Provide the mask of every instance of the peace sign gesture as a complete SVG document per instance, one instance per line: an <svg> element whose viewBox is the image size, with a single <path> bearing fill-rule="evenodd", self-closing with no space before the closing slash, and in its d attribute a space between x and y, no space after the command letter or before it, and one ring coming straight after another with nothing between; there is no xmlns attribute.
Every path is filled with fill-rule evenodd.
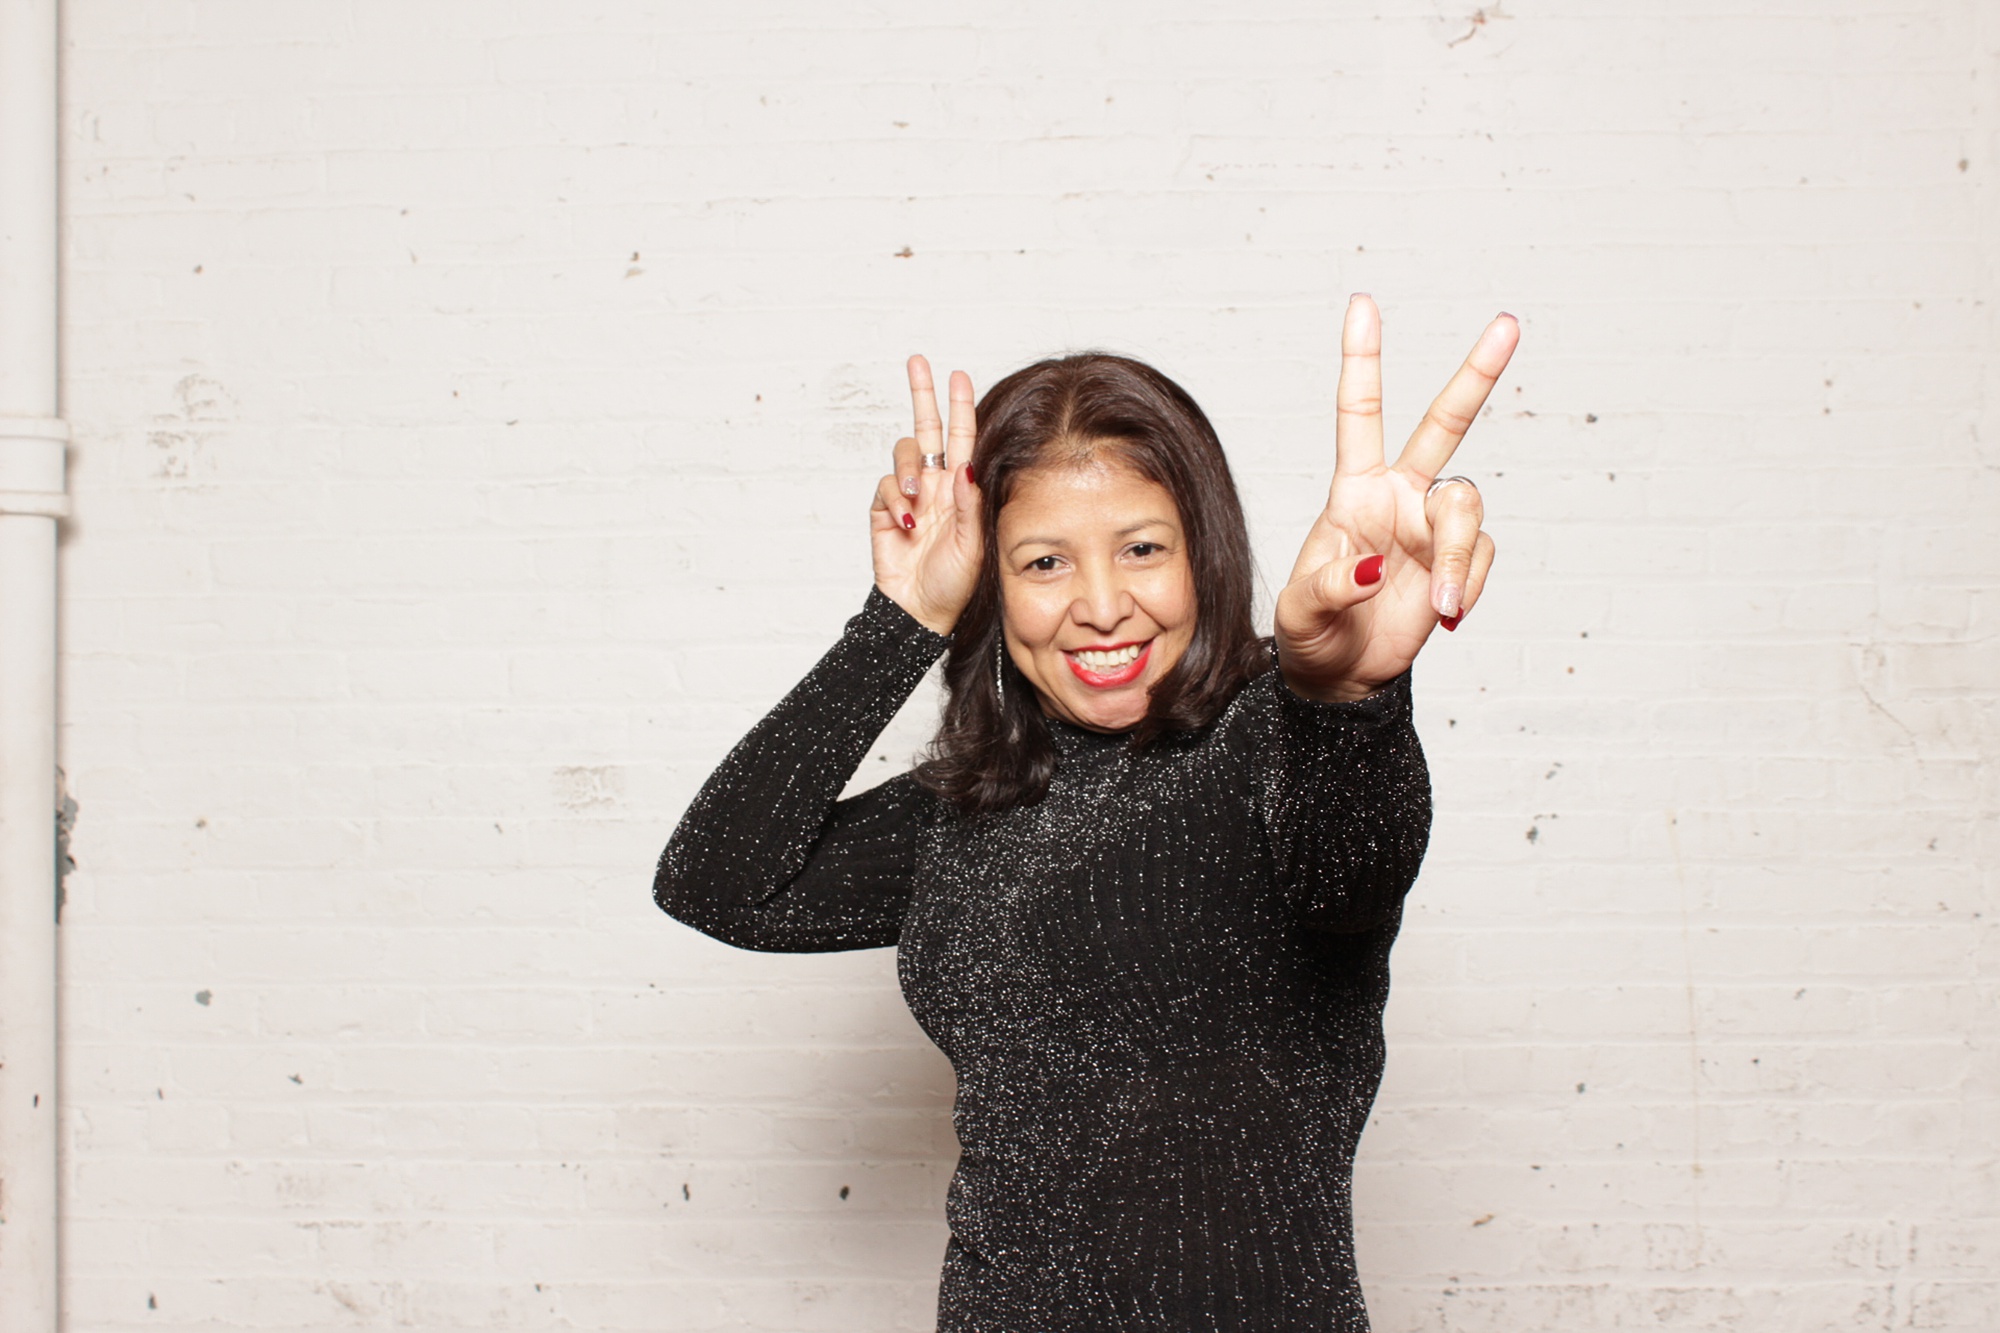
<svg viewBox="0 0 2000 1333"><path fill-rule="evenodd" d="M964 372L953 372L949 381L950 419L948 436L938 408L930 366L923 356L911 356L907 366L913 406L914 435L897 441L892 472L879 480L870 518L875 583L880 590L920 622L940 635L949 635L976 586L983 555L979 495L969 466L976 434L972 382Z"/></svg>
<svg viewBox="0 0 2000 1333"><path fill-rule="evenodd" d="M1276 609L1275 628L1280 664L1287 685L1301 695L1330 701L1363 698L1407 669L1437 623L1453 630L1481 594L1496 548L1481 529L1484 508L1476 487L1462 479L1435 484L1519 343L1519 326L1510 314L1495 318L1425 414L1393 465L1386 464L1381 410L1380 315L1370 296L1357 294L1349 303L1342 333L1342 362L1337 391L1336 462L1327 504L1309 533Z"/></svg>

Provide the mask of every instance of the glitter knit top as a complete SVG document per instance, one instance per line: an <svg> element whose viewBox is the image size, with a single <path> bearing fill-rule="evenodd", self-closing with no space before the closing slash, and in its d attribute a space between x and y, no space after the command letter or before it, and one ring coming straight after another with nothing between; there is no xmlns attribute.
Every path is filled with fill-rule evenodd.
<svg viewBox="0 0 2000 1333"><path fill-rule="evenodd" d="M900 984L914 1016L955 1067L960 1160L949 1191L938 1328L949 1333L1100 1333L1367 1329L1355 1272L1349 1195L1354 1150L1381 1077L1389 950L1429 835L1429 779L1410 717L1408 674L1356 703L1324 704L1293 695L1274 669L1246 685L1212 727L1133 751L1123 739L1049 720L1059 758L1047 795L1034 804L970 818L902 776L846 800L838 797L882 729L947 644L876 590L835 647L728 756L696 797L662 856L654 895L669 915L732 946L784 952L897 946Z"/></svg>

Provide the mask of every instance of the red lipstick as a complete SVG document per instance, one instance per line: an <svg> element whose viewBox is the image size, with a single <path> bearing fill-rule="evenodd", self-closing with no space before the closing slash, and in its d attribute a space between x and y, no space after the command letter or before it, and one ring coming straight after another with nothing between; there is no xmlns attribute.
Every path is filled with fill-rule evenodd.
<svg viewBox="0 0 2000 1333"><path fill-rule="evenodd" d="M1151 641L1149 640L1133 661L1110 672L1100 673L1084 665L1075 654L1077 650L1064 651L1064 659L1077 678L1087 685L1098 688L1108 688L1126 684L1138 678L1144 671L1150 659ZM1089 648L1081 651L1109 651L1130 646L1130 643Z"/></svg>

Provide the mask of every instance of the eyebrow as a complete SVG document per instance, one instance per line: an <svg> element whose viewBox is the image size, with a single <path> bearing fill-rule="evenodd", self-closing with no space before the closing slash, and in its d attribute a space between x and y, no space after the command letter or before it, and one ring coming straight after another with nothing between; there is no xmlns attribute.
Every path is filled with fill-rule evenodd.
<svg viewBox="0 0 2000 1333"><path fill-rule="evenodd" d="M1172 521L1162 518L1147 518L1127 526L1114 534L1121 539L1153 527L1179 528ZM1032 535L1020 539L1010 545L1007 549L1009 555L1027 546L1039 544L1060 547L1065 544L1062 538L1050 536Z"/></svg>

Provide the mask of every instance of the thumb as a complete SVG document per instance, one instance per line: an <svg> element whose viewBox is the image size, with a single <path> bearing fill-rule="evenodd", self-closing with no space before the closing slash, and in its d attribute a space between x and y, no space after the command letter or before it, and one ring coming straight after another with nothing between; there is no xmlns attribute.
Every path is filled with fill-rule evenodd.
<svg viewBox="0 0 2000 1333"><path fill-rule="evenodd" d="M1344 560L1329 561L1314 572L1308 582L1309 603L1323 617L1329 618L1376 596L1384 586L1383 573L1385 559L1380 553Z"/></svg>
<svg viewBox="0 0 2000 1333"><path fill-rule="evenodd" d="M976 549L979 539L982 495L973 478L973 468L969 463L954 470L952 481L952 496L955 513L955 524L960 542Z"/></svg>

